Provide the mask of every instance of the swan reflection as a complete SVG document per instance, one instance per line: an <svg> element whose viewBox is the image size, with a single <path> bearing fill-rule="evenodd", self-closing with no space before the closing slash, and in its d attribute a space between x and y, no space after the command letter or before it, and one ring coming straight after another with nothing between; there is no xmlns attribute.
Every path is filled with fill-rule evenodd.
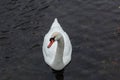
<svg viewBox="0 0 120 80"><path fill-rule="evenodd" d="M64 80L64 69L59 71L53 70L52 68L52 71L56 79L57 80Z"/></svg>

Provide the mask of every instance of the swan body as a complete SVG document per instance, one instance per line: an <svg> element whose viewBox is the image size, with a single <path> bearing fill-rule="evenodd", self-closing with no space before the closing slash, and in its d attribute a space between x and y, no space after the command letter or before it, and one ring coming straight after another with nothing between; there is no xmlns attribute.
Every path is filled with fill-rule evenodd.
<svg viewBox="0 0 120 80"><path fill-rule="evenodd" d="M57 18L55 18L54 22L53 22L51 27L48 33L45 35L42 49L43 49L43 54L45 62L53 69L56 70L61 70L71 61L72 47L70 40L66 32L64 32L61 26L58 22Z"/></svg>

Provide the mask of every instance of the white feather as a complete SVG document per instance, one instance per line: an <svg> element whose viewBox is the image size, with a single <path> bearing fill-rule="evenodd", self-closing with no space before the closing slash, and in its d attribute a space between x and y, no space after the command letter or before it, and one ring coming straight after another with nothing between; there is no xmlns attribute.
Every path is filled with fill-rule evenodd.
<svg viewBox="0 0 120 80"><path fill-rule="evenodd" d="M57 18L56 17L48 33L45 35L43 45L43 54L45 62L52 68L56 70L61 70L62 69L70 62L71 58L72 50L72 46L69 38L66 32L64 32L62 28L58 22ZM62 57L64 65L61 65L61 67L58 67L58 65L53 65L54 63L54 61L56 53L58 43L57 42L53 43L53 45L49 48L47 48L48 44L49 44L49 40L51 37L51 36L54 32L58 32L62 34L63 36L64 41L64 45L63 58Z"/></svg>

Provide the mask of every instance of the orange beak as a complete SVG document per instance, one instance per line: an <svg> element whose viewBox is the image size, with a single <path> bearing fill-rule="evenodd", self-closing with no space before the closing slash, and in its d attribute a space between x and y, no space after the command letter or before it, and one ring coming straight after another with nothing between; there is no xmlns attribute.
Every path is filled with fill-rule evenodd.
<svg viewBox="0 0 120 80"><path fill-rule="evenodd" d="M47 47L48 48L50 48L55 41L54 40L50 40L50 42Z"/></svg>

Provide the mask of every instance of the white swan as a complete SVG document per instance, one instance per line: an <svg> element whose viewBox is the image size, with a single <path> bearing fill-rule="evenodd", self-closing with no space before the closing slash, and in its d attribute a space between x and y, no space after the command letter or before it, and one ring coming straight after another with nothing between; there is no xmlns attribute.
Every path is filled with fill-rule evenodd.
<svg viewBox="0 0 120 80"><path fill-rule="evenodd" d="M66 35L66 31L65 33L62 28L58 22L57 18L56 17L49 31L45 36L44 38L43 47L42 46L43 50L43 54L45 62L53 69L56 70L61 70L71 61L72 47L70 40L67 34Z"/></svg>

